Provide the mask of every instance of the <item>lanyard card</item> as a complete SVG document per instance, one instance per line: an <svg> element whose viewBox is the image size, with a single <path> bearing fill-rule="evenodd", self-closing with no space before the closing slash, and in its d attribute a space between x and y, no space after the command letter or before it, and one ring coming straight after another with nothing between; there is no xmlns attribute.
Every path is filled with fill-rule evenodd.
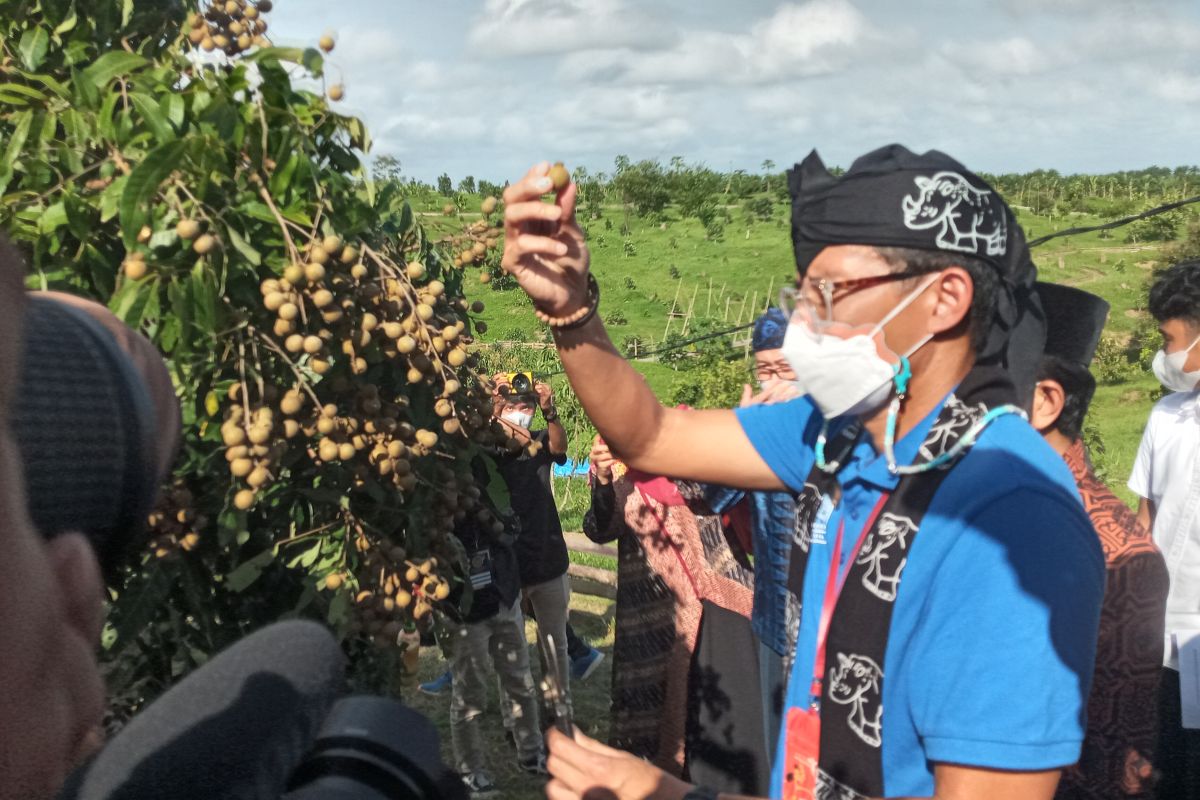
<svg viewBox="0 0 1200 800"><path fill-rule="evenodd" d="M492 584L492 562L490 550L486 548L471 553L469 559L469 575L472 588L477 591Z"/></svg>

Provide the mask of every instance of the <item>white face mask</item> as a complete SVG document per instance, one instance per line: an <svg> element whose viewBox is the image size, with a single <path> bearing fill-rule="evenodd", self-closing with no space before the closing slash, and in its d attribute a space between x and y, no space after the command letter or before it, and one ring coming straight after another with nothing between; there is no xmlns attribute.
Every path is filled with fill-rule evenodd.
<svg viewBox="0 0 1200 800"><path fill-rule="evenodd" d="M1184 371L1184 366L1188 358L1189 352L1200 342L1199 338L1185 349L1169 354L1162 349L1157 352L1152 363L1152 368L1155 375L1166 388L1175 392L1189 392L1194 390L1200 382L1200 370L1188 372Z"/></svg>
<svg viewBox="0 0 1200 800"><path fill-rule="evenodd" d="M502 419L518 427L528 429L534 416L530 413L515 411L509 411L501 415Z"/></svg>
<svg viewBox="0 0 1200 800"><path fill-rule="evenodd" d="M913 291L872 328L846 337L835 335L832 331L840 327L844 332L848 328L840 323L818 321L816 331L805 321L790 321L781 350L798 378L795 383L799 391L810 396L826 419L849 414L862 415L873 411L886 403L892 392L896 366L900 360L890 362L879 355L875 341L876 334L927 289L938 278L936 274ZM932 338L930 333L901 356L906 359Z"/></svg>

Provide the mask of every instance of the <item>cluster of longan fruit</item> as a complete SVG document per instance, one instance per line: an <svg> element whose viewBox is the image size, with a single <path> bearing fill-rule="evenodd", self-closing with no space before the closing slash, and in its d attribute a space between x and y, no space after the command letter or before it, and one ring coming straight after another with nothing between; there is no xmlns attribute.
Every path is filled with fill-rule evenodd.
<svg viewBox="0 0 1200 800"><path fill-rule="evenodd" d="M203 256L213 251L220 243L219 239L212 233L205 232L203 222L185 217L176 224L176 233L182 242L191 242L187 246L198 255ZM128 252L122 264L124 275L131 280L139 280L147 274L148 268L145 251L135 249ZM137 240L139 244L146 245L153 236L153 230L148 226L143 226L138 233Z"/></svg>
<svg viewBox="0 0 1200 800"><path fill-rule="evenodd" d="M150 538L149 547L156 557L165 558L180 550L192 551L199 545L200 537L197 531L205 527L207 520L203 515L197 515L194 510L194 498L191 492L177 481L172 487L161 496L155 508L148 517L148 525Z"/></svg>
<svg viewBox="0 0 1200 800"><path fill-rule="evenodd" d="M458 369L470 367L475 357L467 352L466 311L483 311L483 303L468 304L461 297L451 302L441 281L429 278L424 264L415 260L401 267L373 254L364 259L362 250L332 234L309 239L299 260L260 284L263 309L272 315L271 331L298 378L285 390L269 384L253 405L231 394L222 431L232 475L247 485L234 497L238 508L250 508L258 490L272 482L280 453L287 450L286 441L302 434L304 451L315 464L338 463L351 469L356 487L371 481L392 485L408 494L418 484L416 461L440 448L452 453L469 438L483 445L503 445L505 436L491 418L490 394L473 378L464 387ZM432 408L437 424L416 425L409 411L408 387L432 389Z"/></svg>
<svg viewBox="0 0 1200 800"><path fill-rule="evenodd" d="M486 259L489 252L499 247L502 240L502 224L498 221L493 223L490 218L497 208L498 202L495 197L486 197L480 205L483 218L466 226L461 233L443 238L438 243L451 249L454 253L453 264L455 268L462 268L481 263ZM492 275L485 269L480 275L481 282L489 283ZM486 332L486 325L477 324L477 330L481 333ZM451 213L455 208L447 205L447 214Z"/></svg>
<svg viewBox="0 0 1200 800"><path fill-rule="evenodd" d="M365 578L360 578L348 631L349 635L366 635L382 648L395 647L407 619L422 620L430 614L434 604L449 597L451 589L448 581L436 573L439 561L434 556L417 563L407 559L404 549L394 545L388 551L372 550L364 572ZM359 544L360 549L364 546L360 537Z"/></svg>
<svg viewBox="0 0 1200 800"><path fill-rule="evenodd" d="M280 433L287 438L295 436L300 427L292 420L280 420L271 404L265 403L250 404L243 401L244 389L241 384L233 384L228 395L232 403L227 407L224 420L220 430L231 475L247 486L234 495L234 506L240 510L247 510L253 505L257 492L269 486L277 476L277 465L287 447L278 439ZM263 393L269 398L278 397L278 391L271 387L272 391ZM290 398L290 393L284 396L285 404Z"/></svg>
<svg viewBox="0 0 1200 800"><path fill-rule="evenodd" d="M253 47L263 47L269 44L265 36L268 25L262 15L272 9L272 0L259 0L252 2L245 0L214 0L200 13L190 14L188 21L188 40L206 52L221 51L232 57Z"/></svg>

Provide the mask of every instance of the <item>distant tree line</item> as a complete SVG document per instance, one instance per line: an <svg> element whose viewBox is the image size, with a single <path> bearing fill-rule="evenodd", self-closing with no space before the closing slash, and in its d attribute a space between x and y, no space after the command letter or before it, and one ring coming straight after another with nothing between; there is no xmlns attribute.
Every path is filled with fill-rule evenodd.
<svg viewBox="0 0 1200 800"><path fill-rule="evenodd" d="M599 219L612 212L649 221L665 221L669 218L697 218L711 238L720 238L726 226L738 219L748 228L757 223L784 222L779 206L788 200L786 174L769 159L762 162L757 173L741 169L722 172L675 155L666 162L657 159L635 161L626 155L617 155L611 171L592 171L576 166L572 174L579 187L581 214L585 220ZM984 174L1013 206L1053 218L1085 213L1107 219L1134 214L1153 206L1200 194L1200 166L1154 167L1104 174L1063 174L1050 168L1024 173ZM498 196L504 185L467 175L456 181L443 172L433 185L401 175L400 163L393 156L380 156L373 164L374 178L402 183L410 197L427 196L431 202L448 199L465 209L480 196ZM1197 219L1197 211L1185 209L1142 222L1121 234L1131 242L1175 239L1184 225Z"/></svg>

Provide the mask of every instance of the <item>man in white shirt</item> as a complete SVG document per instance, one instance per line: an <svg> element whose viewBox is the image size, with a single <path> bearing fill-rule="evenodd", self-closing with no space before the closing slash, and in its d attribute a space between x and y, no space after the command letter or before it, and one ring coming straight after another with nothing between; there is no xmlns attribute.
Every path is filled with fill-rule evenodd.
<svg viewBox="0 0 1200 800"><path fill-rule="evenodd" d="M1154 373L1171 393L1158 402L1151 412L1128 486L1141 497L1138 521L1152 529L1154 539L1166 559L1170 580L1165 629L1163 678L1160 709L1161 728L1157 763L1163 772L1158 796L1162 798L1200 797L1200 731L1182 727L1178 641L1189 631L1200 632L1200 458L1200 390L1200 260L1177 264L1161 274L1149 292L1149 310L1158 322L1164 345L1153 361Z"/></svg>

